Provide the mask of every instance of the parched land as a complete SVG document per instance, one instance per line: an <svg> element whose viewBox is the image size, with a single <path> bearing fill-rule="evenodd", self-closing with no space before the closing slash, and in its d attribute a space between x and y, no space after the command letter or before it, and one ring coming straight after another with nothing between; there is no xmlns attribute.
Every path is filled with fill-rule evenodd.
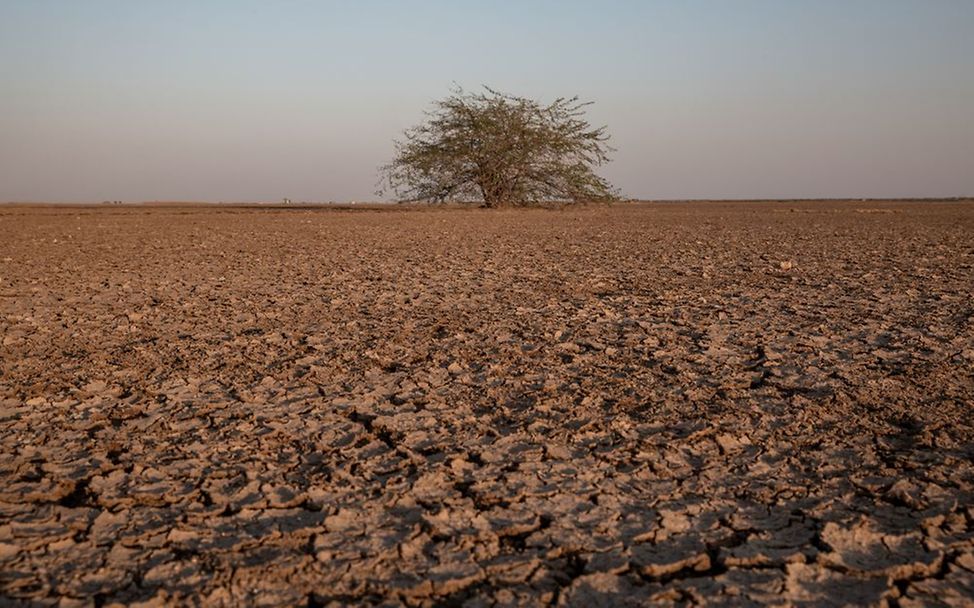
<svg viewBox="0 0 974 608"><path fill-rule="evenodd" d="M351 211L226 207L4 207L0 216L0 601L70 606L139 602L218 605L637 605L644 604L971 605L974 586L974 203L787 203L642 205L530 211L424 210Z"/></svg>

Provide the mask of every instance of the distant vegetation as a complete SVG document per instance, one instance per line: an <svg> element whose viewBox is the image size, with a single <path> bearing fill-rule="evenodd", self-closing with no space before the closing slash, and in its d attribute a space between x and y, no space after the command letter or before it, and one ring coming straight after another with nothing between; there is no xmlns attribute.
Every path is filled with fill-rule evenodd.
<svg viewBox="0 0 974 608"><path fill-rule="evenodd" d="M403 202L479 202L488 207L520 206L552 201L604 201L617 199L617 191L593 170L609 160L606 127L593 128L584 118L584 108L591 103L580 102L578 98L559 98L549 105L542 105L535 101L501 93L485 86L485 92L470 93L458 88L447 98L435 102L424 123L405 131L403 139L395 142L396 156L392 162L382 168L382 183L379 195L392 191Z"/></svg>

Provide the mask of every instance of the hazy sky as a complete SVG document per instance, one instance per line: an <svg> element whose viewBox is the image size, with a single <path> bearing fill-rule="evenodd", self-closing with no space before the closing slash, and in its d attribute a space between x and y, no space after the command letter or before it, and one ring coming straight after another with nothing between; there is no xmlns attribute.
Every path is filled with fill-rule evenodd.
<svg viewBox="0 0 974 608"><path fill-rule="evenodd" d="M593 102L591 122L608 125L617 152L602 173L630 196L646 198L699 198L974 195L974 0L556 1L464 1L26 0L0 0L0 201L25 200L317 200L375 200L376 169L392 156L392 139L421 118L430 101L448 94L454 81L469 89L483 84L544 101L575 93Z"/></svg>

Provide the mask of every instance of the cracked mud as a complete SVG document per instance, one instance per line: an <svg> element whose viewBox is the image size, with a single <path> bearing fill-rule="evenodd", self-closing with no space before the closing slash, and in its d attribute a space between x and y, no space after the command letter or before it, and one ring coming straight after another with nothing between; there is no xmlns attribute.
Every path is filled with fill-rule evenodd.
<svg viewBox="0 0 974 608"><path fill-rule="evenodd" d="M109 605L113 603L325 606L349 604L504 606L529 605L601 606L650 604L971 605L974 595L974 207L968 204L849 203L669 204L510 212L432 210L352 211L222 208L5 208L0 211L0 599L32 605Z"/></svg>

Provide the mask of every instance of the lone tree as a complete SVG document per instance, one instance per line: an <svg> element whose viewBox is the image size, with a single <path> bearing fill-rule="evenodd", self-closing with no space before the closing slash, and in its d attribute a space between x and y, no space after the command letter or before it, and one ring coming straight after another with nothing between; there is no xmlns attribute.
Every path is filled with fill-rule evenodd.
<svg viewBox="0 0 974 608"><path fill-rule="evenodd" d="M580 102L578 97L558 99L546 106L525 98L508 95L484 86L485 92L469 93L459 88L446 98L435 102L424 123L404 131L404 139L395 141L396 155L392 162L382 167L382 194L387 191L395 192L401 202L442 202L449 201L482 202L486 207L519 206L549 201L604 201L617 199L616 191L607 181L595 174L594 169L609 160L606 127L593 128L584 118L584 110L591 102Z"/></svg>

